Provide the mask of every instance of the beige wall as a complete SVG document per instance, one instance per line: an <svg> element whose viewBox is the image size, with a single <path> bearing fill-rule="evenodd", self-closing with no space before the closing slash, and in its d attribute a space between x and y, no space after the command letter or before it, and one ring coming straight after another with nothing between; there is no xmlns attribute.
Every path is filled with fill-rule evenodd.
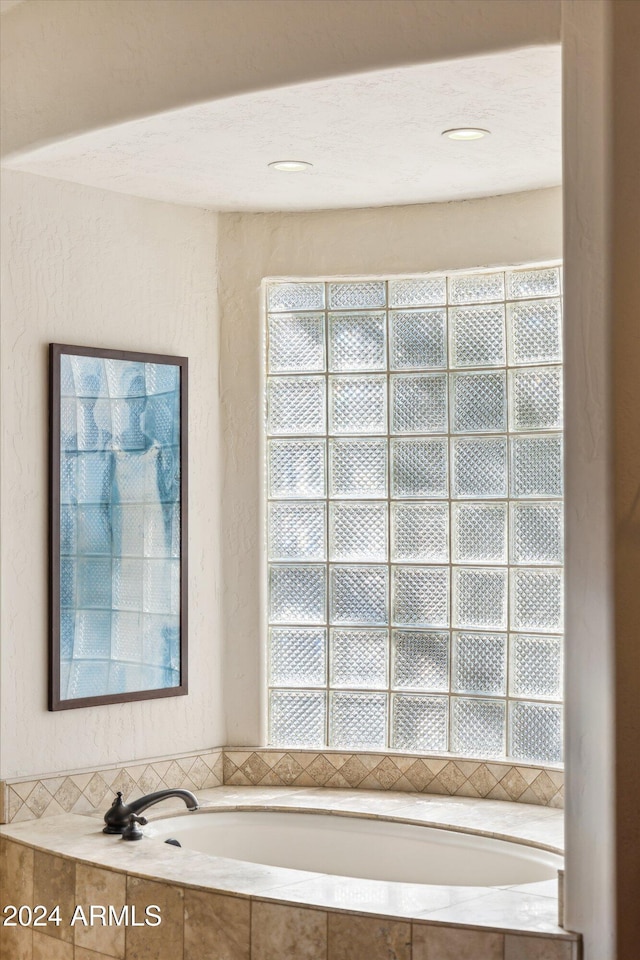
<svg viewBox="0 0 640 960"><path fill-rule="evenodd" d="M218 260L221 336L221 398L224 457L222 529L221 534L225 590L222 598L225 638L225 688L228 744L247 745L261 743L264 733L261 586L263 468L260 455L262 428L262 322L260 314L260 284L263 277L282 276L390 275L548 260L561 257L561 190L553 189L464 202L301 214L220 214Z"/></svg>
<svg viewBox="0 0 640 960"><path fill-rule="evenodd" d="M217 355L215 254L217 222L213 213L127 197L25 174L3 173L2 383L0 396L2 473L1 642L1 777L16 777L133 759L203 750L224 740L218 599L221 591L217 535L219 520L216 490L218 456ZM47 345L50 341L187 355L190 359L190 674L190 696L51 713L47 713Z"/></svg>

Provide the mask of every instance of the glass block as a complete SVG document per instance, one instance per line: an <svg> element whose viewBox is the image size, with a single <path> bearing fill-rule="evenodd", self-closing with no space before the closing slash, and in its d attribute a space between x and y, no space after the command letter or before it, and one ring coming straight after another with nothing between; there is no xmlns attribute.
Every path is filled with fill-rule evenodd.
<svg viewBox="0 0 640 960"><path fill-rule="evenodd" d="M122 610L142 611L143 603L143 560L123 558L113 560L113 609Z"/></svg>
<svg viewBox="0 0 640 960"><path fill-rule="evenodd" d="M448 691L449 683L449 638L447 633L393 630L392 634L393 654L393 667L392 686L396 688L428 690L433 691Z"/></svg>
<svg viewBox="0 0 640 960"><path fill-rule="evenodd" d="M448 494L448 448L446 439L423 440L419 439L391 440L392 476L392 496L399 498L446 498Z"/></svg>
<svg viewBox="0 0 640 960"><path fill-rule="evenodd" d="M504 371L483 373L468 373L452 374L452 405L453 409L452 432L459 433L500 432L506 431L507 417L506 380Z"/></svg>
<svg viewBox="0 0 640 960"><path fill-rule="evenodd" d="M511 504L511 562L517 564L562 564L564 551L563 542L563 508L561 503L549 502L545 503L526 502Z"/></svg>
<svg viewBox="0 0 640 960"><path fill-rule="evenodd" d="M505 309L503 305L493 304L454 308L449 311L449 321L451 352L451 365L455 367L471 367L504 366L506 361Z"/></svg>
<svg viewBox="0 0 640 960"><path fill-rule="evenodd" d="M504 276L502 272L493 273L465 275L457 274L449 277L449 303L454 304L504 300L505 295L504 284Z"/></svg>
<svg viewBox="0 0 640 960"><path fill-rule="evenodd" d="M269 726L269 743L273 746L302 747L323 747L326 742L326 696L324 692L314 691L272 691L270 695Z"/></svg>
<svg viewBox="0 0 640 960"><path fill-rule="evenodd" d="M309 628L272 628L269 632L269 671L270 683L275 686L307 687L324 686L326 682L326 633L325 629Z"/></svg>
<svg viewBox="0 0 640 960"><path fill-rule="evenodd" d="M268 509L268 551L269 559L283 561L321 561L325 559L325 503L270 503Z"/></svg>
<svg viewBox="0 0 640 960"><path fill-rule="evenodd" d="M505 629L507 625L507 571L499 569L475 568L462 567L453 569L453 626L481 629Z"/></svg>
<svg viewBox="0 0 640 960"><path fill-rule="evenodd" d="M268 429L271 434L320 434L325 432L325 378L309 377L289 378L279 377L270 379L268 383Z"/></svg>
<svg viewBox="0 0 640 960"><path fill-rule="evenodd" d="M323 314L278 314L269 316L268 327L268 368L270 373L307 372L319 372L325 370L324 321Z"/></svg>
<svg viewBox="0 0 640 960"><path fill-rule="evenodd" d="M115 425L112 426L111 405L108 399L80 398L76 401L76 412L77 434L76 438L78 450L96 450L105 448L111 439L112 432L115 432ZM138 432L142 437L142 433L138 424Z"/></svg>
<svg viewBox="0 0 640 960"><path fill-rule="evenodd" d="M441 276L422 277L407 279L389 280L389 301L391 307L407 307L416 306L439 305L446 303L446 277Z"/></svg>
<svg viewBox="0 0 640 960"><path fill-rule="evenodd" d="M400 625L435 627L447 627L449 622L449 567L406 567L398 566L393 568L392 591L392 619L395 624Z"/></svg>
<svg viewBox="0 0 640 960"><path fill-rule="evenodd" d="M560 272L558 267L547 267L543 268L507 271L507 299L520 299L538 297L551 297L560 295Z"/></svg>
<svg viewBox="0 0 640 960"><path fill-rule="evenodd" d="M107 687L110 661L90 660L79 660L71 663L69 673L67 688L67 699L74 699L104 695L104 691Z"/></svg>
<svg viewBox="0 0 640 960"><path fill-rule="evenodd" d="M385 306L386 302L386 286L384 281L361 281L363 282L329 283L329 308L334 309L360 309Z"/></svg>
<svg viewBox="0 0 640 960"><path fill-rule="evenodd" d="M329 314L329 369L334 372L351 372L363 370L384 370L386 366L386 325L384 312L369 313Z"/></svg>
<svg viewBox="0 0 640 960"><path fill-rule="evenodd" d="M274 312L289 311L322 310L325 302L324 295L324 282L312 282L288 283L269 283L267 289L267 302L268 310Z"/></svg>
<svg viewBox="0 0 640 960"><path fill-rule="evenodd" d="M452 497L457 498L474 498L507 497L507 440L503 438L480 439L482 438L452 439Z"/></svg>
<svg viewBox="0 0 640 960"><path fill-rule="evenodd" d="M83 558L78 558L77 569L77 606L85 608L112 608L112 565L111 558Z"/></svg>
<svg viewBox="0 0 640 960"><path fill-rule="evenodd" d="M287 566L272 565L269 571L269 602L270 622L275 623L323 623L326 619L326 586L324 566L307 565Z"/></svg>
<svg viewBox="0 0 640 960"><path fill-rule="evenodd" d="M77 409L78 405L76 398L61 396L60 405L60 447L61 451L74 451L78 449Z"/></svg>
<svg viewBox="0 0 640 960"><path fill-rule="evenodd" d="M387 497L387 440L331 440L330 445L330 469L329 484L331 497L356 498L372 498Z"/></svg>
<svg viewBox="0 0 640 960"><path fill-rule="evenodd" d="M509 372L509 405L510 427L511 431L528 431L542 429L557 429L562 427L562 376L560 367L539 368L515 370Z"/></svg>
<svg viewBox="0 0 640 960"><path fill-rule="evenodd" d="M414 562L447 563L449 559L449 511L448 504L415 503L398 503L392 505L391 524L391 536L392 540L391 559L397 562Z"/></svg>
<svg viewBox="0 0 640 960"><path fill-rule="evenodd" d="M458 563L507 563L507 504L469 503L452 504L453 562Z"/></svg>
<svg viewBox="0 0 640 960"><path fill-rule="evenodd" d="M460 693L477 694L502 695L506 693L507 659L507 647L506 636L501 634L475 633L466 632L453 634L453 655L452 690Z"/></svg>
<svg viewBox="0 0 640 960"><path fill-rule="evenodd" d="M386 728L387 698L386 694L351 693L342 692L332 694L329 729L329 743L331 747L350 749L383 749L386 744Z"/></svg>
<svg viewBox="0 0 640 960"><path fill-rule="evenodd" d="M561 706L514 701L510 706L510 755L515 759L536 763L562 763L562 742L563 712Z"/></svg>
<svg viewBox="0 0 640 960"><path fill-rule="evenodd" d="M77 478L77 470L78 456L75 454L66 454L61 451L60 464L60 499L62 504L76 504L78 499Z"/></svg>
<svg viewBox="0 0 640 960"><path fill-rule="evenodd" d="M112 555L111 508L106 504L86 504L77 508L77 549L80 554Z"/></svg>
<svg viewBox="0 0 640 960"><path fill-rule="evenodd" d="M386 567L335 566L331 568L331 623L371 624L385 625L387 621L388 572Z"/></svg>
<svg viewBox="0 0 640 960"><path fill-rule="evenodd" d="M383 689L387 687L388 638L386 630L331 630L331 685L337 687L376 689Z"/></svg>
<svg viewBox="0 0 640 960"><path fill-rule="evenodd" d="M496 700L455 698L451 698L451 751L470 757L502 757L505 753L505 702Z"/></svg>
<svg viewBox="0 0 640 960"><path fill-rule="evenodd" d="M123 450L144 450L148 444L143 427L143 423L145 411L145 398L137 397L129 399L125 398L112 400L110 405L111 409L111 422L114 445ZM94 449L98 447L98 443L94 443Z"/></svg>
<svg viewBox="0 0 640 960"><path fill-rule="evenodd" d="M511 628L517 630L532 631L546 633L561 633L563 628L563 577L562 570L554 569L537 569L516 569L511 572Z"/></svg>
<svg viewBox="0 0 640 960"><path fill-rule="evenodd" d="M144 564L143 611L148 613L159 614L180 614L180 562L169 558L164 559L145 559Z"/></svg>
<svg viewBox="0 0 640 960"><path fill-rule="evenodd" d="M144 556L154 558L163 558L176 557L180 555L180 504L146 504L144 508Z"/></svg>
<svg viewBox="0 0 640 960"><path fill-rule="evenodd" d="M447 374L426 374L421 376L405 375L391 375L392 433L446 433L448 428L447 411Z"/></svg>
<svg viewBox="0 0 640 960"><path fill-rule="evenodd" d="M448 717L448 702L446 697L430 697L404 694L394 696L393 701L392 734L392 749L417 752L440 751L447 751Z"/></svg>
<svg viewBox="0 0 640 960"><path fill-rule="evenodd" d="M528 635L513 635L511 639L510 654L510 695L516 697L536 698L558 700L562 699L563 683L563 646L561 638L557 637Z"/></svg>
<svg viewBox="0 0 640 960"><path fill-rule="evenodd" d="M66 354L60 354L60 394L62 398L71 397L75 398L77 394L74 380L73 369L70 356Z"/></svg>
<svg viewBox="0 0 640 960"><path fill-rule="evenodd" d="M396 369L413 369L442 368L447 366L446 333L446 309L432 309L428 310L394 311L390 312L390 334L391 368Z"/></svg>
<svg viewBox="0 0 640 960"><path fill-rule="evenodd" d="M77 508L71 505L66 505L63 503L60 508L60 551L61 555L74 555L77 551Z"/></svg>
<svg viewBox="0 0 640 960"><path fill-rule="evenodd" d="M388 553L387 544L387 534L388 524L386 503L337 503L330 506L330 559L344 561L359 562L386 561Z"/></svg>
<svg viewBox="0 0 640 960"><path fill-rule="evenodd" d="M169 446L180 443L180 417L179 394L175 392L169 394L149 397L139 402L144 411L139 418L138 422L144 425L144 432L140 430L145 441L136 449L145 447L150 441ZM132 432L133 443L138 445L139 437L135 428ZM129 442L127 438L126 448L130 449Z"/></svg>
<svg viewBox="0 0 640 960"><path fill-rule="evenodd" d="M142 619L144 661L148 664L154 664L170 669L179 671L180 665L180 621L178 615L164 614L144 614Z"/></svg>
<svg viewBox="0 0 640 960"><path fill-rule="evenodd" d="M103 610L93 609L77 611L75 619L75 630L73 650L73 659L90 659L97 660L111 658L111 622L112 614L110 610Z"/></svg>
<svg viewBox="0 0 640 960"><path fill-rule="evenodd" d="M112 530L114 549L114 555L132 557L141 557L145 555L144 544L145 522L145 505L128 503L120 505L115 505L111 508L112 514Z"/></svg>
<svg viewBox="0 0 640 960"><path fill-rule="evenodd" d="M138 364L131 364L127 361L109 361L99 357L93 357L78 355L72 355L70 359L76 396L97 398L117 395L110 391L111 385L108 381L107 368L114 363L124 376L130 377L138 387L138 373L142 366ZM144 372L142 368L142 381L144 384ZM137 390L137 395L141 394L142 390Z"/></svg>
<svg viewBox="0 0 640 960"><path fill-rule="evenodd" d="M74 558L61 557L60 566L60 604L64 607L76 607L76 584L77 564Z"/></svg>
<svg viewBox="0 0 640 960"><path fill-rule="evenodd" d="M76 486L78 503L108 503L111 498L112 474L112 456L110 452L89 452L76 455Z"/></svg>
<svg viewBox="0 0 640 960"><path fill-rule="evenodd" d="M113 483L117 489L119 502L124 503L135 503L156 502L161 499L171 499L172 493L169 482L163 483L163 491L158 490L159 476L166 476L163 466L164 454L171 453L155 446L144 452L117 452L114 456L113 464L114 468ZM176 457L175 466L179 469L179 459ZM176 474L175 480L176 486L180 479ZM97 454L88 454L84 456L100 456Z"/></svg>
<svg viewBox="0 0 640 960"><path fill-rule="evenodd" d="M143 615L137 612L127 611L114 611L111 615L111 635L112 655L114 659L128 661L141 662L143 658Z"/></svg>
<svg viewBox="0 0 640 960"><path fill-rule="evenodd" d="M145 363L145 392L147 396L159 394L178 392L180 385L180 370L176 365L164 363Z"/></svg>
<svg viewBox="0 0 640 960"><path fill-rule="evenodd" d="M363 376L359 377L330 377L330 432L338 434L387 433L387 401L386 378L382 376Z"/></svg>
<svg viewBox="0 0 640 960"><path fill-rule="evenodd" d="M268 476L269 496L275 498L298 498L305 499L325 496L325 440L270 440L268 444Z"/></svg>
<svg viewBox="0 0 640 960"><path fill-rule="evenodd" d="M509 347L509 363L513 365L522 365L555 362L560 362L562 355L561 315L562 309L560 300L524 301L520 303L507 304L507 324Z"/></svg>
<svg viewBox="0 0 640 960"><path fill-rule="evenodd" d="M511 469L511 494L514 498L563 497L563 442L561 436L540 436L536 437L515 437L510 439Z"/></svg>

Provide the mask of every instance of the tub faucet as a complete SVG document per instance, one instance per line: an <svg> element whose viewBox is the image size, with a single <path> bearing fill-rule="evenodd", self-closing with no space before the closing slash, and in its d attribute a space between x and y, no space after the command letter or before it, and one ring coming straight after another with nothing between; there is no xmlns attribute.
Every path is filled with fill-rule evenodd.
<svg viewBox="0 0 640 960"><path fill-rule="evenodd" d="M109 834L122 834L129 825L131 815L138 815L149 807L167 798L178 797L183 799L188 809L193 811L198 809L198 802L194 794L184 789L165 789L142 797L128 804L123 803L123 794L119 791L111 806L104 816L105 826L102 831Z"/></svg>

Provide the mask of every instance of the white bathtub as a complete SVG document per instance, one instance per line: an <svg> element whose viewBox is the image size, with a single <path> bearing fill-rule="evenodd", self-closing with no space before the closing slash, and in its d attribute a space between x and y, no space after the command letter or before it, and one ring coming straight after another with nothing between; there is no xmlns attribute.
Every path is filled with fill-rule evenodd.
<svg viewBox="0 0 640 960"><path fill-rule="evenodd" d="M162 840L175 837L184 848L216 856L256 863L348 877L427 884L478 886L505 886L554 879L563 862L560 856L526 845L482 836L389 820L292 811L234 810L217 812L207 811L159 820L145 827L144 834Z"/></svg>

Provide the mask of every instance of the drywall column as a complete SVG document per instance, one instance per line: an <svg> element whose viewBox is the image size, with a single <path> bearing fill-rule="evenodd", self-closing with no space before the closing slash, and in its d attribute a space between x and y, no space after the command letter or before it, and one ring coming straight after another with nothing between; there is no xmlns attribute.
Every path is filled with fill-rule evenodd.
<svg viewBox="0 0 640 960"><path fill-rule="evenodd" d="M569 0L563 5L565 205L565 281L567 490L567 789L566 924L584 934L585 960L631 960L636 957L640 935L637 896L639 877L640 774L637 753L640 736L640 532L638 483L640 479L640 323L638 319L639 288L640 142L635 114L639 92L640 4L623 0Z"/></svg>

